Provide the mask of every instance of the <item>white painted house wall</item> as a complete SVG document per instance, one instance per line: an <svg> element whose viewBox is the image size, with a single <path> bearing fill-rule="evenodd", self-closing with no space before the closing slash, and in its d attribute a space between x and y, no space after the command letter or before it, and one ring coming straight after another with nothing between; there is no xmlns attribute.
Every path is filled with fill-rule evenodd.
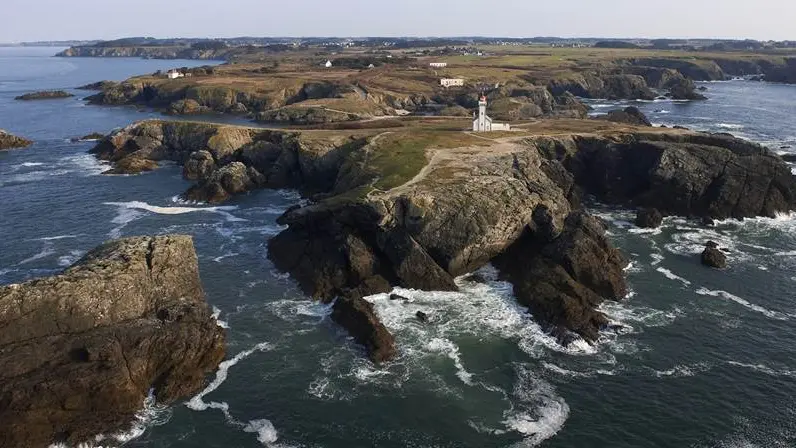
<svg viewBox="0 0 796 448"><path fill-rule="evenodd" d="M464 79L458 78L442 78L441 80L440 78L440 83L443 87L462 86L464 85Z"/></svg>
<svg viewBox="0 0 796 448"><path fill-rule="evenodd" d="M447 67L448 64L444 62L433 62L429 64L430 67L437 68L443 68Z"/></svg>

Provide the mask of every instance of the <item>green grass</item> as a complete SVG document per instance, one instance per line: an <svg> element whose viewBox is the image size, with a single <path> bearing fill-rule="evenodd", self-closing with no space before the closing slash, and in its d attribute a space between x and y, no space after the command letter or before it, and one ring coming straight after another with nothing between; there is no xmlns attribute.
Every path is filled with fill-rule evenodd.
<svg viewBox="0 0 796 448"><path fill-rule="evenodd" d="M377 180L372 184L375 189L386 191L404 184L416 176L428 163L426 152L429 148L452 148L476 145L482 146L490 143L461 131L433 131L423 130L411 132L399 132L383 136L368 152L365 167L377 175Z"/></svg>

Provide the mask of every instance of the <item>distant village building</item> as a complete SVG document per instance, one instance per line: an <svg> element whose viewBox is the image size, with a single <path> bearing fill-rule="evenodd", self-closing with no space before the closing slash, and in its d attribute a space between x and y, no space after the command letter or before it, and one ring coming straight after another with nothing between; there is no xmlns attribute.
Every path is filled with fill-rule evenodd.
<svg viewBox="0 0 796 448"><path fill-rule="evenodd" d="M375 65L372 63L368 65L368 68L371 69L375 68Z"/></svg>
<svg viewBox="0 0 796 448"><path fill-rule="evenodd" d="M487 104L487 99L485 96L481 96L479 103L479 111L478 115L473 122L473 132L480 132L503 131L510 131L510 125L508 124L493 123L493 120L486 114Z"/></svg>
<svg viewBox="0 0 796 448"><path fill-rule="evenodd" d="M445 62L433 62L429 64L430 67L435 68L446 68L448 64Z"/></svg>
<svg viewBox="0 0 796 448"><path fill-rule="evenodd" d="M444 87L463 86L464 84L464 79L460 78L444 78L440 79L440 84Z"/></svg>
<svg viewBox="0 0 796 448"><path fill-rule="evenodd" d="M176 69L172 69L167 72L167 75L168 79L174 79L181 78L185 76L183 73Z"/></svg>
<svg viewBox="0 0 796 448"><path fill-rule="evenodd" d="M323 65L327 68L331 68L333 65L331 61L330 60L326 60L328 61Z"/></svg>

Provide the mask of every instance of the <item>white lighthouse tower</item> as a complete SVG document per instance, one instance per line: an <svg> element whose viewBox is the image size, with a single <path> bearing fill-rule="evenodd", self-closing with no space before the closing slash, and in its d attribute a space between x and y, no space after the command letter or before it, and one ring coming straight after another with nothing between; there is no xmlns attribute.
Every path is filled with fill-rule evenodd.
<svg viewBox="0 0 796 448"><path fill-rule="evenodd" d="M481 95L479 102L479 111L473 122L473 132L488 132L500 130L510 130L510 124L501 124L493 123L493 121L486 113L488 103L485 95Z"/></svg>

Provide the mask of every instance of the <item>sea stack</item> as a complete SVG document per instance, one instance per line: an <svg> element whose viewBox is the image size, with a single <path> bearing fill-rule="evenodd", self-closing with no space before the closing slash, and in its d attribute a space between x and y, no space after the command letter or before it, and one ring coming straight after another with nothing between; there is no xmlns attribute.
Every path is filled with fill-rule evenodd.
<svg viewBox="0 0 796 448"><path fill-rule="evenodd" d="M116 240L96 248L60 275L0 287L0 373L0 447L39 447L57 443L78 444L93 439L94 435L125 431L151 391L158 402L168 403L191 394L203 387L206 375L215 369L224 356L224 330L218 326L205 299L199 277L197 258L189 236L167 235Z"/></svg>

